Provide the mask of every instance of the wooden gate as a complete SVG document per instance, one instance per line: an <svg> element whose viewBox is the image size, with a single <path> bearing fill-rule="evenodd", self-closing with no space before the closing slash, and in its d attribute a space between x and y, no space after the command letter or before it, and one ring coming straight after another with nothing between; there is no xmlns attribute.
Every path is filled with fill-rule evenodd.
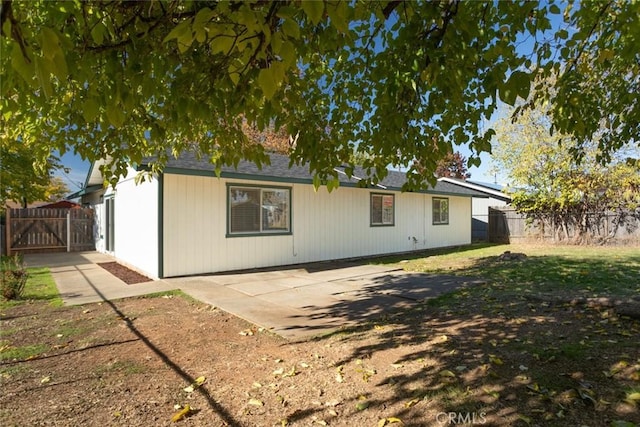
<svg viewBox="0 0 640 427"><path fill-rule="evenodd" d="M68 209L29 208L30 209L7 209L6 222L6 242L8 255L17 252L52 252L94 250L95 246L93 232L94 214L92 209Z"/></svg>

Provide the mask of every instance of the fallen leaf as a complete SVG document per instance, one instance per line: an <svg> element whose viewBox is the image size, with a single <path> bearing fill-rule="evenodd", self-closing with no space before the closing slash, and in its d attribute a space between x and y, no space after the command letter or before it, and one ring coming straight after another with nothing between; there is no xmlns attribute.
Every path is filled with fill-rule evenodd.
<svg viewBox="0 0 640 427"><path fill-rule="evenodd" d="M356 404L356 410L360 411L364 410L368 408L370 404L371 403L365 400L362 400L357 403Z"/></svg>
<svg viewBox="0 0 640 427"><path fill-rule="evenodd" d="M182 410L173 415L172 420L174 422L175 422L179 421L185 417L189 414L191 410L190 405L186 404Z"/></svg>
<svg viewBox="0 0 640 427"><path fill-rule="evenodd" d="M282 375L284 379L284 377L292 377L296 375L297 375L297 373L295 369L295 366L292 366L290 370Z"/></svg>
<svg viewBox="0 0 640 427"><path fill-rule="evenodd" d="M491 390L485 387L483 387L483 391L488 395L489 395L494 398L498 399L500 396L499 392L497 391Z"/></svg>
<svg viewBox="0 0 640 427"><path fill-rule="evenodd" d="M635 405L636 401L640 401L640 392L633 392L626 395L626 401Z"/></svg>
<svg viewBox="0 0 640 427"><path fill-rule="evenodd" d="M500 358L494 355L489 355L489 359L491 363L498 365L502 365L505 363Z"/></svg>
<svg viewBox="0 0 640 427"><path fill-rule="evenodd" d="M529 425L531 424L532 420L531 418L523 415L521 415L519 413L518 418L523 421Z"/></svg>
<svg viewBox="0 0 640 427"><path fill-rule="evenodd" d="M457 375L450 370L443 370L439 372L439 376L444 377L448 377L453 378L457 377L455 376Z"/></svg>
<svg viewBox="0 0 640 427"><path fill-rule="evenodd" d="M405 403L404 406L405 408L409 408L413 406L419 402L420 400L419 398L415 398Z"/></svg>
<svg viewBox="0 0 640 427"><path fill-rule="evenodd" d="M264 403L260 400L253 398L251 398L248 403L249 403L249 405L257 406L262 407L260 406L264 406Z"/></svg>

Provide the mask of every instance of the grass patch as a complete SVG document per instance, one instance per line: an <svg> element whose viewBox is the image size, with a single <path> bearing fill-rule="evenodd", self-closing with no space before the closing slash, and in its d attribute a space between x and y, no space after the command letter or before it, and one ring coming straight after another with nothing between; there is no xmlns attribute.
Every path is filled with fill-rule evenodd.
<svg viewBox="0 0 640 427"><path fill-rule="evenodd" d="M405 270L432 273L481 277L491 283L505 286L515 291L544 292L564 291L581 293L585 296L631 296L640 294L640 251L634 247L607 247L504 245L475 244L467 246L445 250L430 251L414 255L410 258L393 257L381 259L379 263L399 263ZM522 261L500 261L498 257L506 250L526 253L527 258Z"/></svg>
<svg viewBox="0 0 640 427"><path fill-rule="evenodd" d="M0 357L3 361L20 360L26 360L32 358L45 352L50 348L46 345L42 344L34 344L32 345L27 345L19 347L15 347L8 345L4 345L1 353L0 351Z"/></svg>
<svg viewBox="0 0 640 427"><path fill-rule="evenodd" d="M59 294L54 280L48 268L27 268L29 275L23 294L20 299L14 300L0 300L0 310L4 310L8 308L18 306L24 304L29 301L40 300L48 301L51 306L56 307L61 307L63 302Z"/></svg>
<svg viewBox="0 0 640 427"><path fill-rule="evenodd" d="M195 300L188 295L179 290L175 289L177 290L162 291L148 294L137 297L142 299L167 297L168 298L176 296L177 298L178 296L189 300Z"/></svg>
<svg viewBox="0 0 640 427"><path fill-rule="evenodd" d="M146 367L134 361L128 360L120 360L104 365L97 366L94 372L98 376L103 376L108 373L118 372L127 375L131 375L145 372Z"/></svg>

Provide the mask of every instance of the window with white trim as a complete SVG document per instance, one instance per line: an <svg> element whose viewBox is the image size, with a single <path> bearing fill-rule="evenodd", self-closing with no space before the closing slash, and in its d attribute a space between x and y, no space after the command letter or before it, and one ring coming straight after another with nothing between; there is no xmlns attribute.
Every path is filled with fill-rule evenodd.
<svg viewBox="0 0 640 427"><path fill-rule="evenodd" d="M433 225L444 225L449 224L449 198L442 198L434 197L432 201Z"/></svg>
<svg viewBox="0 0 640 427"><path fill-rule="evenodd" d="M372 193L370 201L370 226L394 226L394 212L395 204L394 195Z"/></svg>
<svg viewBox="0 0 640 427"><path fill-rule="evenodd" d="M291 188L246 186L239 186L229 185L228 190L228 235L278 234L291 232L290 224L291 214L290 208L291 198Z"/></svg>

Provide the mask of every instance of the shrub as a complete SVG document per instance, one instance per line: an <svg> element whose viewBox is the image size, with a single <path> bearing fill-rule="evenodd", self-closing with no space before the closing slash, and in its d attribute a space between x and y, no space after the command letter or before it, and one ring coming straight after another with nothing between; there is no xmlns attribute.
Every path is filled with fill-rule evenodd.
<svg viewBox="0 0 640 427"><path fill-rule="evenodd" d="M24 266L23 259L21 254L17 254L10 257L2 257L1 263L0 280L0 287L3 297L8 300L18 299L22 294L28 277L28 273Z"/></svg>

